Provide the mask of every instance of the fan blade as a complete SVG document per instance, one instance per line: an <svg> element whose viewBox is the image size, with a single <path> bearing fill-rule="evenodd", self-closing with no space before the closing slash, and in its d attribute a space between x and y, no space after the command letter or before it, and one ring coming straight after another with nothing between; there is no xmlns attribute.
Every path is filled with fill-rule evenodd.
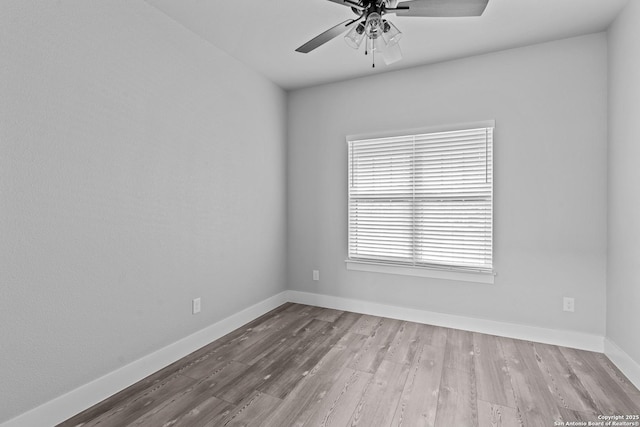
<svg viewBox="0 0 640 427"><path fill-rule="evenodd" d="M347 20L341 23L322 33L296 49L296 52L307 53L313 50L322 45L346 31L346 29L359 20Z"/></svg>
<svg viewBox="0 0 640 427"><path fill-rule="evenodd" d="M489 0L412 0L398 3L395 12L397 16L434 17L454 17L479 16L483 14Z"/></svg>
<svg viewBox="0 0 640 427"><path fill-rule="evenodd" d="M329 0L329 1L347 6L351 8L355 8L358 10L364 10L365 8L357 2L356 1L348 0Z"/></svg>

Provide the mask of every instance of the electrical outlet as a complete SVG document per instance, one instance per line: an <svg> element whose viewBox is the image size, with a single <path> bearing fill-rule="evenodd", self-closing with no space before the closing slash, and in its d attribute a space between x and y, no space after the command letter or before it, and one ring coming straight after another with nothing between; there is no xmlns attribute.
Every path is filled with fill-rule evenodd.
<svg viewBox="0 0 640 427"><path fill-rule="evenodd" d="M574 298L570 297L564 297L563 300L563 310L569 312L574 312L575 310L575 302Z"/></svg>
<svg viewBox="0 0 640 427"><path fill-rule="evenodd" d="M196 298L192 300L192 314L196 314L200 312L201 310L201 298Z"/></svg>
<svg viewBox="0 0 640 427"><path fill-rule="evenodd" d="M313 280L315 281L319 281L319 270L313 270Z"/></svg>

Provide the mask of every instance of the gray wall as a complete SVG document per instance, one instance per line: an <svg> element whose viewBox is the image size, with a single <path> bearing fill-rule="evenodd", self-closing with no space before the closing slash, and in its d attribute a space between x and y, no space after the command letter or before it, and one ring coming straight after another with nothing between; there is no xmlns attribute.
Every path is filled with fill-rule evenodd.
<svg viewBox="0 0 640 427"><path fill-rule="evenodd" d="M285 92L139 0L119 0L83 2L4 0L0 4L0 324L0 422L73 389L285 289ZM202 297L202 314L191 315L191 298Z"/></svg>
<svg viewBox="0 0 640 427"><path fill-rule="evenodd" d="M640 2L634 0L630 2L609 30L609 145L608 186L609 204L608 221L607 336L640 365L640 317L638 313L640 306L640 103Z"/></svg>
<svg viewBox="0 0 640 427"><path fill-rule="evenodd" d="M289 226L288 255L288 285L292 289L493 320L604 335L605 321L607 82L607 45L605 33L586 36L294 91L289 96L288 199ZM347 252L347 172L345 135L475 121L495 118L495 285L488 285L345 270ZM562 312L562 296L576 297L576 313ZM312 281L311 269L320 269L320 282Z"/></svg>

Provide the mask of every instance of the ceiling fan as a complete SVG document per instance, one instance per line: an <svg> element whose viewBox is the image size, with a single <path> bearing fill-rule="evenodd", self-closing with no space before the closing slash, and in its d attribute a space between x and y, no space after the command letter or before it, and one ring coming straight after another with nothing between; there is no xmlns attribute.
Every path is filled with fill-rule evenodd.
<svg viewBox="0 0 640 427"><path fill-rule="evenodd" d="M308 53L348 30L344 38L348 45L357 50L365 40L365 54L371 52L373 56L377 52L381 53L386 64L390 64L400 60L402 56L398 42L402 34L394 24L383 17L387 14L394 13L398 16L419 17L457 17L480 16L484 12L489 0L412 0L408 1L388 0L328 0L349 7L358 16L353 19L349 19L327 30L296 49L297 52ZM375 67L375 56L372 65Z"/></svg>

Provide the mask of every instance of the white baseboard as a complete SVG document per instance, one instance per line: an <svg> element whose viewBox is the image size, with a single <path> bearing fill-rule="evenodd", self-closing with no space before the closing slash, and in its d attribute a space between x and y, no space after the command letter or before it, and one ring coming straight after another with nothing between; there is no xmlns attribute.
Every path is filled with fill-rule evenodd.
<svg viewBox="0 0 640 427"><path fill-rule="evenodd" d="M420 310L347 298L289 290L287 294L288 301L292 302L360 313L452 328L512 338L544 343L603 353L604 349L604 337L596 335L572 331L566 331L467 317Z"/></svg>
<svg viewBox="0 0 640 427"><path fill-rule="evenodd" d="M607 337L604 343L604 353L618 368L635 386L636 388L640 389L640 364L633 359L623 350Z"/></svg>
<svg viewBox="0 0 640 427"><path fill-rule="evenodd" d="M287 302L287 292L282 292L234 314L159 350L110 373L1 424L0 427L38 427L55 425L90 407L125 388L234 330L275 308Z"/></svg>

